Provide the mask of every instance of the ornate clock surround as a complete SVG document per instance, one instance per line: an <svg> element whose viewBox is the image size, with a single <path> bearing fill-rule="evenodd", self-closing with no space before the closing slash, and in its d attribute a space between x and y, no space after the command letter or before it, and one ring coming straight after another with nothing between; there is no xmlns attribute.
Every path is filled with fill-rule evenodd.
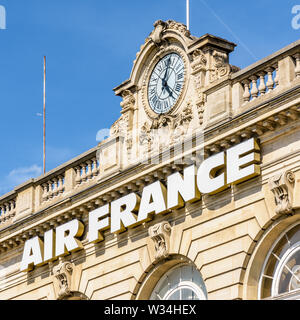
<svg viewBox="0 0 300 320"><path fill-rule="evenodd" d="M189 63L188 57L185 52L180 46L175 43L169 45L167 44L160 46L157 52L149 59L148 66L144 73L141 90L142 104L146 113L150 119L154 120L159 118L162 114L155 113L150 106L148 100L148 84L153 70L158 62L166 55L171 53L175 53L179 55L182 59L184 66L184 77L183 86L181 91L177 100L170 110L162 115L164 116L176 114L180 106L183 101L186 94L188 81Z"/></svg>

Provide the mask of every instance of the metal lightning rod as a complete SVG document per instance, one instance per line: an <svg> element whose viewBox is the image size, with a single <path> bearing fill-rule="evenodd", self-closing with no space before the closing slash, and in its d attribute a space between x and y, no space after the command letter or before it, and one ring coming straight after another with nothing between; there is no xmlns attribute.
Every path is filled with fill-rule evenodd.
<svg viewBox="0 0 300 320"><path fill-rule="evenodd" d="M186 22L187 30L191 29L190 28L190 11L189 4L189 0L186 0Z"/></svg>
<svg viewBox="0 0 300 320"><path fill-rule="evenodd" d="M46 144L45 146L46 140L46 110L45 106L46 102L46 56L44 56L44 71L43 90L43 171L45 175L46 169Z"/></svg>

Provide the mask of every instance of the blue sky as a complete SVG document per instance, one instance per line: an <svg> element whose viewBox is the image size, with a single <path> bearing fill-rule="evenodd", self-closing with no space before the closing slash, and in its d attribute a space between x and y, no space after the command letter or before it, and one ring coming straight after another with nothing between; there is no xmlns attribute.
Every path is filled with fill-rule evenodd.
<svg viewBox="0 0 300 320"><path fill-rule="evenodd" d="M153 23L159 19L165 20L172 19L185 23L185 0L130 0L126 1L116 0L0 0L0 4L6 8L6 30L0 30L0 89L1 131L0 148L1 152L0 169L0 195L9 191L16 185L42 173L42 118L36 114L42 113L43 75L43 55L47 56L47 171L93 147L97 144L96 137L98 130L109 127L120 115L120 98L114 95L113 88L128 79L136 53L153 28ZM294 1L284 1L258 0L254 1L190 0L191 13L190 20L190 29L193 35L200 36L208 32L234 42L238 45L230 57L230 63L243 68L300 38L300 30L292 29L292 6L299 4Z"/></svg>

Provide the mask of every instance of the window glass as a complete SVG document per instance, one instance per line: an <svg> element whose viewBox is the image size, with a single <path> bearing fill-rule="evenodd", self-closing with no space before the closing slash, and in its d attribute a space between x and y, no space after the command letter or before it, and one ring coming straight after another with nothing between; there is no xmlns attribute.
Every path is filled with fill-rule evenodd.
<svg viewBox="0 0 300 320"><path fill-rule="evenodd" d="M273 246L267 256L260 279L260 297L265 298L272 297L300 289L300 225L298 224L282 234L278 240Z"/></svg>
<svg viewBox="0 0 300 320"><path fill-rule="evenodd" d="M200 273L195 267L188 265L182 265L174 268L168 271L160 280L157 284L153 291L151 295L150 300L202 300L207 299L207 294L205 286L202 278Z"/></svg>

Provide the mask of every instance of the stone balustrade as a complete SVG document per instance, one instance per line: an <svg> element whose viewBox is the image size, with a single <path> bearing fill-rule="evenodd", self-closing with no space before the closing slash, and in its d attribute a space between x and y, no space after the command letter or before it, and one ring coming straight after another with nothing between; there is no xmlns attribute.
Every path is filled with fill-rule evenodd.
<svg viewBox="0 0 300 320"><path fill-rule="evenodd" d="M78 186L93 179L99 175L100 171L99 165L96 157L94 157L78 165L74 168L76 175L75 180L76 186Z"/></svg>
<svg viewBox="0 0 300 320"><path fill-rule="evenodd" d="M55 177L42 184L43 191L42 196L42 202L44 202L50 200L55 197L61 195L65 190L65 188L64 183L65 179L63 174Z"/></svg>
<svg viewBox="0 0 300 320"><path fill-rule="evenodd" d="M16 200L15 198L13 199L9 199L5 200L2 202L0 202L0 226L11 220L15 216L16 212Z"/></svg>
<svg viewBox="0 0 300 320"><path fill-rule="evenodd" d="M267 94L279 87L279 72L278 63L265 67L264 68L242 80L241 82L243 86L243 103L246 103L260 96Z"/></svg>
<svg viewBox="0 0 300 320"><path fill-rule="evenodd" d="M241 70L231 75L233 92L233 108L237 110L237 111L249 103L257 100L257 103L263 100L263 97L267 98L273 96L292 85L293 81L300 79L300 44L297 42L292 45L278 51L268 57L261 60L248 67Z"/></svg>

